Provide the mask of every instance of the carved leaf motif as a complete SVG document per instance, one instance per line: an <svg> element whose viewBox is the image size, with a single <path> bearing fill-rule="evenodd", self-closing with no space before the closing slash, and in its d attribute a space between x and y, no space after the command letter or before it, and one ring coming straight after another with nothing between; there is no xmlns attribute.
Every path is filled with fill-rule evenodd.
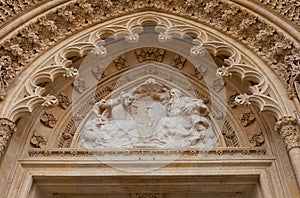
<svg viewBox="0 0 300 198"><path fill-rule="evenodd" d="M240 119L240 121L242 125L243 126L245 127L249 125L254 122L256 118L255 117L252 111L250 110L248 110L242 114L239 119Z"/></svg>
<svg viewBox="0 0 300 198"><path fill-rule="evenodd" d="M179 69L179 70L183 69L183 68L185 65L187 61L187 59L179 55L175 55L174 59L174 63L175 62L173 66Z"/></svg>
<svg viewBox="0 0 300 198"><path fill-rule="evenodd" d="M34 133L32 137L30 142L34 147L38 148L42 148L42 149L46 147L47 139L35 132Z"/></svg>
<svg viewBox="0 0 300 198"><path fill-rule="evenodd" d="M257 147L263 145L265 141L264 137L261 131L259 131L249 137L249 142L252 147Z"/></svg>
<svg viewBox="0 0 300 198"><path fill-rule="evenodd" d="M114 64L118 70L120 70L129 66L128 62L127 64L126 56L124 55L122 55L118 57L114 60L113 61Z"/></svg>
<svg viewBox="0 0 300 198"><path fill-rule="evenodd" d="M156 48L147 47L147 48L138 49L135 51L137 59L140 62L149 61L153 61L162 62L164 58L165 52L165 50Z"/></svg>
<svg viewBox="0 0 300 198"><path fill-rule="evenodd" d="M57 118L51 113L47 112L44 112L40 120L44 125L50 127L50 128L54 128L57 122Z"/></svg>
<svg viewBox="0 0 300 198"><path fill-rule="evenodd" d="M59 106L63 108L63 109L67 109L69 107L70 103L68 96L62 93L58 95Z"/></svg>
<svg viewBox="0 0 300 198"><path fill-rule="evenodd" d="M291 148L300 146L300 131L298 127L297 126L297 121L294 117L290 116L286 116L284 117L283 117L276 122L275 129L281 136L282 137L287 148L287 150L290 150Z"/></svg>
<svg viewBox="0 0 300 198"><path fill-rule="evenodd" d="M13 134L16 130L16 125L11 121L5 118L0 118L0 159L2 159L7 148L10 140Z"/></svg>

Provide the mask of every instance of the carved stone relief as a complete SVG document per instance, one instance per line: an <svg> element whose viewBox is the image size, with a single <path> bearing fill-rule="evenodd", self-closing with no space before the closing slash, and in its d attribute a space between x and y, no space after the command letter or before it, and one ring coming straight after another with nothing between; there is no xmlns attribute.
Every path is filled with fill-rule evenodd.
<svg viewBox="0 0 300 198"><path fill-rule="evenodd" d="M220 78L219 78L215 80L214 79L212 87L216 92L220 92L224 87L225 86L225 82Z"/></svg>
<svg viewBox="0 0 300 198"><path fill-rule="evenodd" d="M238 142L238 138L235 131L233 129L230 124L231 123L226 120L224 124L224 126L222 130L222 134L226 145L228 147L239 147L240 145L239 140Z"/></svg>
<svg viewBox="0 0 300 198"><path fill-rule="evenodd" d="M54 128L57 122L57 119L52 113L45 111L40 119L41 122L46 126L52 128Z"/></svg>
<svg viewBox="0 0 300 198"><path fill-rule="evenodd" d="M83 79L77 78L73 83L74 88L80 93L83 93L87 88L86 81Z"/></svg>
<svg viewBox="0 0 300 198"><path fill-rule="evenodd" d="M44 137L36 132L35 131L30 141L31 145L32 145L37 148L42 148L43 150L46 146L47 142L47 138Z"/></svg>
<svg viewBox="0 0 300 198"><path fill-rule="evenodd" d="M211 147L216 143L216 137L212 129L211 123L208 117L209 110L202 100L185 96L182 92L175 88L170 89L153 79L149 79L128 92L123 92L115 98L100 101L95 104L94 111L95 116L85 124L79 143L79 147L96 148L136 148L140 147L177 148L185 148L190 146L202 148Z"/></svg>
<svg viewBox="0 0 300 198"><path fill-rule="evenodd" d="M230 95L228 99L227 100L227 104L230 106L228 107L234 108L238 105L237 104L235 100L235 99L239 94L235 92L231 95Z"/></svg>
<svg viewBox="0 0 300 198"><path fill-rule="evenodd" d="M4 100L7 94L7 91L8 87L12 81L13 81L16 76L16 71L18 70L18 66L17 65L13 65L13 63L10 57L8 56L1 56L0 61L0 99L3 100Z"/></svg>
<svg viewBox="0 0 300 198"><path fill-rule="evenodd" d="M180 70L183 69L183 68L185 65L187 61L187 59L179 55L176 55L174 58L174 65L172 65Z"/></svg>
<svg viewBox="0 0 300 198"><path fill-rule="evenodd" d="M103 67L103 66L100 65L92 68L92 72L96 78L97 79L99 80L103 77L107 76L107 73Z"/></svg>
<svg viewBox="0 0 300 198"><path fill-rule="evenodd" d="M264 137L261 131L259 131L255 133L249 137L249 142L252 147L257 147L263 145L265 141Z"/></svg>
<svg viewBox="0 0 300 198"><path fill-rule="evenodd" d="M282 78L290 90L289 95L294 98L295 92L294 86L289 84L293 75L293 71L299 63L299 49L295 43L285 35L279 32L260 18L235 4L229 2L216 0L212 2L208 0L198 1L194 2L195 6L189 7L184 1L172 1L164 2L156 1L152 3L144 1L136 1L129 3L125 3L120 1L116 1L109 3L105 1L103 6L99 7L100 5L92 1L88 1L79 3L70 2L67 6L59 8L48 13L29 25L20 30L20 32L4 42L1 46L1 56L9 56L14 64L24 66L41 52L61 39L73 32L82 28L86 25L94 23L98 23L107 17L111 17L109 13L116 15L123 14L137 10L151 7L187 17L209 24L239 40L252 49L272 66L272 67ZM20 45L23 43L28 43L28 45ZM93 13L96 9L98 14ZM115 6L106 6L111 4ZM296 6L291 8L298 8Z"/></svg>
<svg viewBox="0 0 300 198"><path fill-rule="evenodd" d="M249 125L254 122L256 118L255 117L252 111L250 110L248 110L242 114L239 119L240 119L240 121L242 125L243 126L245 127Z"/></svg>
<svg viewBox="0 0 300 198"><path fill-rule="evenodd" d="M289 150L294 147L299 147L300 145L300 134L299 127L297 127L297 121L294 117L290 116L285 116L278 120L275 126L275 130L280 134L283 139L286 146L288 150Z"/></svg>
<svg viewBox="0 0 300 198"><path fill-rule="evenodd" d="M59 106L64 109L67 109L69 107L70 103L68 96L63 93L62 93L60 94L59 94L57 98L59 102Z"/></svg>
<svg viewBox="0 0 300 198"><path fill-rule="evenodd" d="M118 70L120 70L124 68L129 66L128 62L127 64L126 56L124 55L122 55L118 57L114 60L113 61L114 64Z"/></svg>
<svg viewBox="0 0 300 198"><path fill-rule="evenodd" d="M138 49L135 51L137 59L140 62L149 61L153 61L162 62L164 58L165 52L165 50L156 48L148 47L146 48Z"/></svg>
<svg viewBox="0 0 300 198"><path fill-rule="evenodd" d="M300 15L300 5L299 1L291 0L258 0L258 1L281 14L286 17L299 26L300 26L300 19L299 21Z"/></svg>
<svg viewBox="0 0 300 198"><path fill-rule="evenodd" d="M16 131L16 127L15 123L5 118L0 118L0 161L4 155L5 152L11 137L12 137L13 133Z"/></svg>

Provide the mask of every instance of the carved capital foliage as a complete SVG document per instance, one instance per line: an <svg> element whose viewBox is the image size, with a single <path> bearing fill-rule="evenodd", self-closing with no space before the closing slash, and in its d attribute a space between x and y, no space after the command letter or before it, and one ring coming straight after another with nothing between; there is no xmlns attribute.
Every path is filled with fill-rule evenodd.
<svg viewBox="0 0 300 198"><path fill-rule="evenodd" d="M3 157L5 153L6 149L8 146L10 140L13 134L16 130L16 126L14 122L8 119L4 118L0 118L0 162Z"/></svg>
<svg viewBox="0 0 300 198"><path fill-rule="evenodd" d="M295 97L295 89L291 79L300 63L299 48L295 42L291 40L288 36L279 31L264 19L249 12L242 7L230 1L217 0L213 1L209 0L199 0L191 1L175 0L164 1L154 0L146 1L142 0L130 1L87 0L78 2L70 1L62 7L56 7L33 22L22 28L17 33L1 43L0 48L0 56L10 57L12 61L12 65L18 65L24 67L41 53L59 41L73 33L81 30L88 26L99 23L108 19L131 13L149 9L173 14L186 17L211 26L231 36L247 46L259 55L275 70L285 83L289 91L290 97ZM275 8L292 20L299 19L299 4L292 0L289 0L290 4L286 3L281 5L274 0L268 1L260 0L263 4L270 5L275 4ZM27 4L31 5L42 0L24 2L19 0L14 3L11 1L6 1L2 11L5 15L13 15L19 10L24 10ZM116 36L125 35L126 40L133 42L138 41L138 32L141 30L137 28L130 28L119 32ZM173 32L172 28L167 27L161 32L159 38L165 40L172 39ZM106 54L105 48L101 45L98 45L95 49L97 54Z"/></svg>
<svg viewBox="0 0 300 198"><path fill-rule="evenodd" d="M285 116L278 120L275 126L275 130L281 135L287 148L287 150L289 150L295 147L299 147L300 145L300 133L299 128L297 125L297 121L294 117L290 116Z"/></svg>

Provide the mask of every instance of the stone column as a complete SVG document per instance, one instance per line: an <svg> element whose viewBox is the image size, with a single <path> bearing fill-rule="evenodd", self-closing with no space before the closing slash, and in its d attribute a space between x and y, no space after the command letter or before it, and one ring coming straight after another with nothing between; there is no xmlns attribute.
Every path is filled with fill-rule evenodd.
<svg viewBox="0 0 300 198"><path fill-rule="evenodd" d="M2 160L9 143L10 140L13 134L16 130L16 126L14 122L6 118L0 118L0 161L1 163L1 159Z"/></svg>
<svg viewBox="0 0 300 198"><path fill-rule="evenodd" d="M291 116L284 116L278 120L276 124L275 129L281 136L282 137L287 149L296 177L299 186L300 188L300 131L296 118L295 118Z"/></svg>

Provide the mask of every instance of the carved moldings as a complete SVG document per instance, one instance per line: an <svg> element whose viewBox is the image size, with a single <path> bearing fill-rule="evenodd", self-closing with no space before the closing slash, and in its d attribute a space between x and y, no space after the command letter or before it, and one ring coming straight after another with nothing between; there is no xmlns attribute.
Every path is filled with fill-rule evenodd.
<svg viewBox="0 0 300 198"><path fill-rule="evenodd" d="M107 18L112 16L116 16L147 8L154 8L160 11L164 11L190 18L209 24L239 40L252 49L266 61L270 64L275 71L280 75L290 90L289 95L295 98L295 93L294 86L289 84L291 81L293 71L299 63L299 51L294 42L261 19L251 14L251 13L232 3L219 0L212 1L207 0L192 2L196 6L188 7L185 1L154 1L156 2L138 0L133 2L113 1L104 1L103 5L93 1L71 2L67 6L56 9L39 18L39 19L20 30L20 32L4 42L0 47L1 51L0 56L8 56L12 59L12 64L24 66L41 52L58 41L71 33L91 24L98 23ZM146 58L140 58L141 62ZM158 62L162 58L156 58ZM21 44L26 43L26 45Z"/></svg>
<svg viewBox="0 0 300 198"><path fill-rule="evenodd" d="M165 52L165 50L156 48L148 47L147 48L143 48L135 50L135 52L137 59L139 62L150 61L162 62L164 58Z"/></svg>
<svg viewBox="0 0 300 198"><path fill-rule="evenodd" d="M255 133L249 137L249 140L250 146L255 147L257 147L263 145L265 141L264 137L261 131L259 131Z"/></svg>
<svg viewBox="0 0 300 198"><path fill-rule="evenodd" d="M285 116L278 120L275 126L275 130L280 134L283 139L288 151L294 147L299 147L300 145L300 133L299 128L297 125L297 121L294 117L290 116Z"/></svg>
<svg viewBox="0 0 300 198"><path fill-rule="evenodd" d="M5 151L8 146L10 140L13 134L16 130L16 126L14 122L8 119L4 118L0 118L0 161L3 158Z"/></svg>
<svg viewBox="0 0 300 198"><path fill-rule="evenodd" d="M242 125L243 126L245 127L249 125L254 122L256 118L255 117L255 116L251 110L248 110L242 114L239 119L240 119L240 121Z"/></svg>
<svg viewBox="0 0 300 198"><path fill-rule="evenodd" d="M46 126L52 128L54 128L57 122L57 119L52 113L48 112L45 111L40 119L41 122Z"/></svg>
<svg viewBox="0 0 300 198"><path fill-rule="evenodd" d="M30 141L31 145L32 145L37 148L42 148L43 150L46 146L47 140L48 139L44 137L36 132L35 131Z"/></svg>

